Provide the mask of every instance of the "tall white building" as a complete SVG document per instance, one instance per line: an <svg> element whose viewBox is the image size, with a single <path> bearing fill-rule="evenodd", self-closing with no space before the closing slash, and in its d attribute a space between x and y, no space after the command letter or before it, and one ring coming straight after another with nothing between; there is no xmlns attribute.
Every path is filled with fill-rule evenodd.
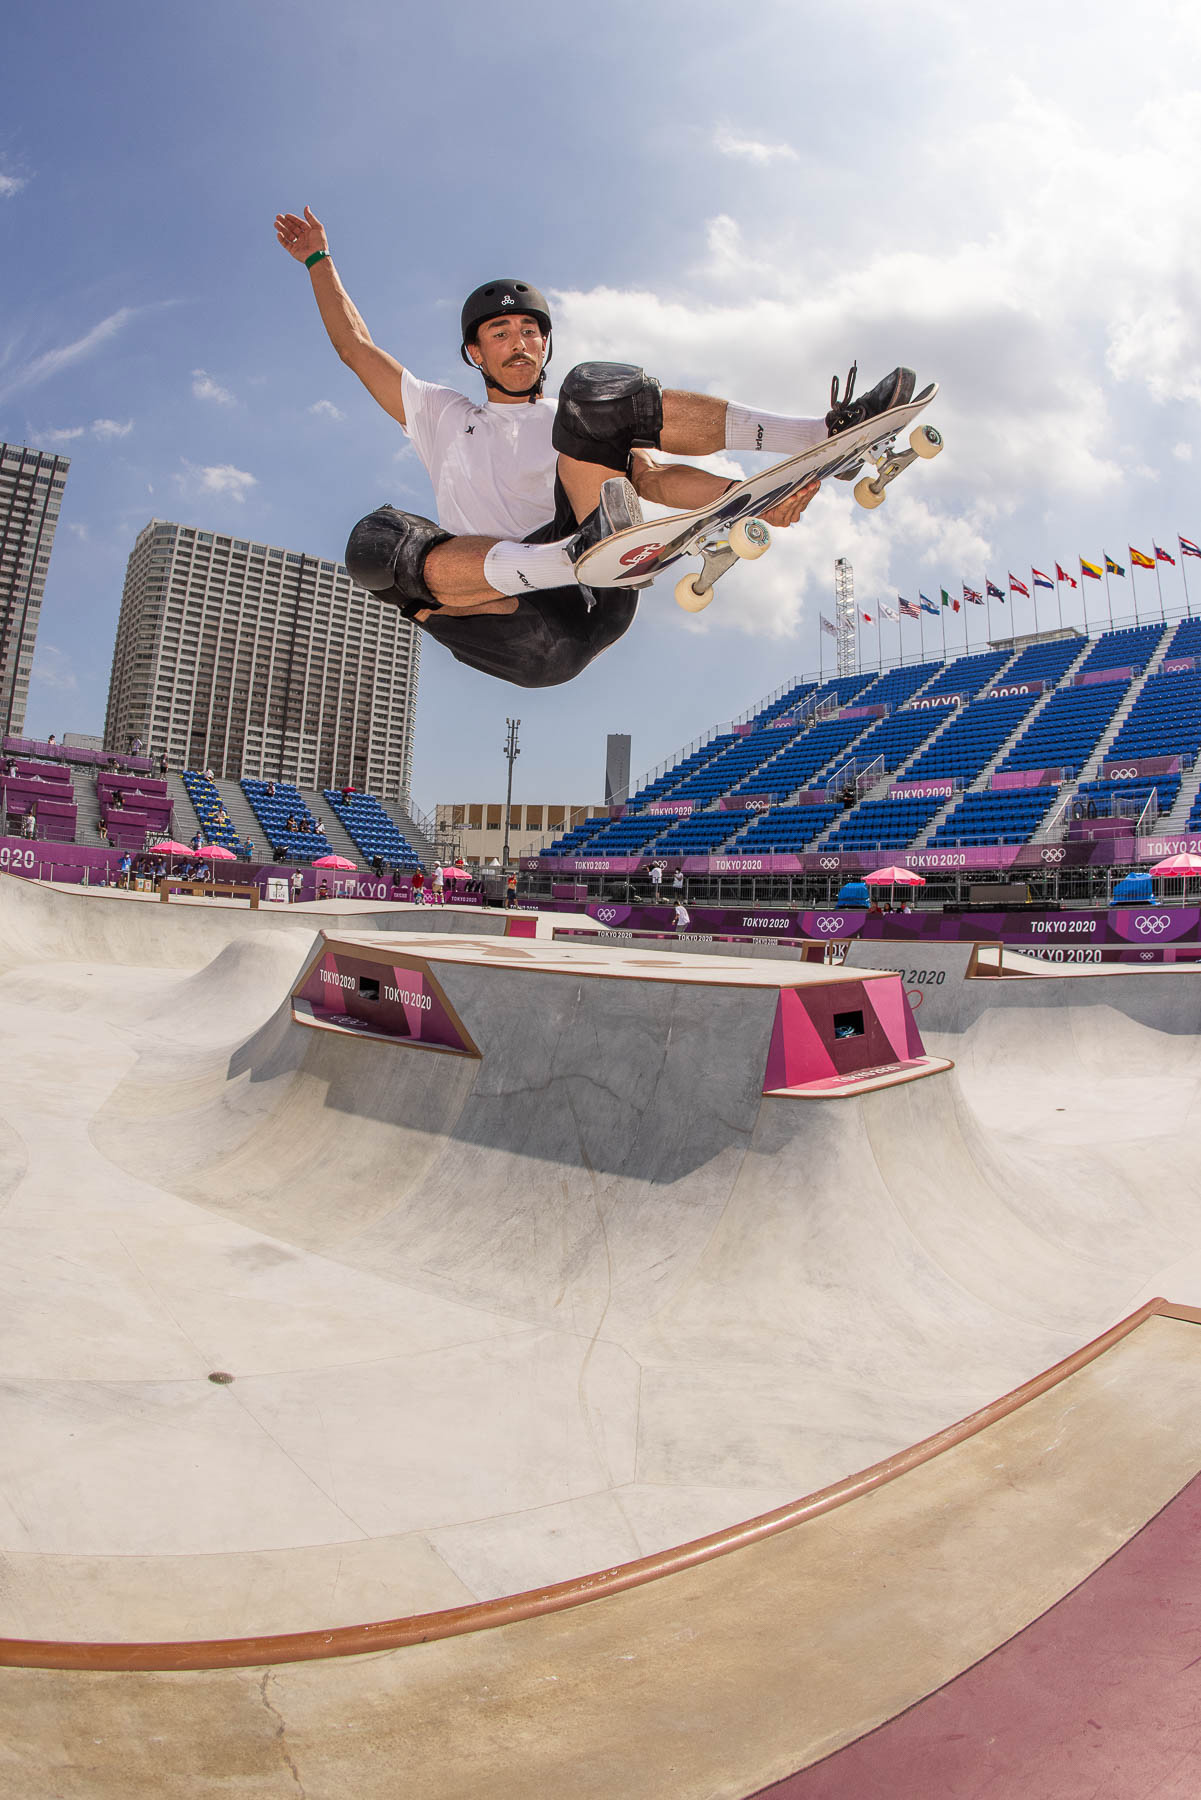
<svg viewBox="0 0 1201 1800"><path fill-rule="evenodd" d="M154 757L164 753L174 767L210 768L219 776L277 778L311 789L348 783L386 798L408 798L418 676L420 632L396 607L353 585L344 565L294 551L153 519L139 534L127 567L111 676L105 733L107 747L124 751L136 736Z"/></svg>
<svg viewBox="0 0 1201 1800"><path fill-rule="evenodd" d="M46 575L70 459L7 442L0 442L0 734L23 735L30 675Z"/></svg>

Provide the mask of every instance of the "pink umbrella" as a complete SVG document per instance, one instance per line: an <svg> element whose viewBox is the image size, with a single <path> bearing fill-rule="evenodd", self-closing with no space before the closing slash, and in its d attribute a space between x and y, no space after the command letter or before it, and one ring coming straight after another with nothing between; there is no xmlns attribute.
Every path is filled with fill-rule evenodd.
<svg viewBox="0 0 1201 1800"><path fill-rule="evenodd" d="M441 872L445 880L452 881L470 881L474 878L469 870L456 866L444 866Z"/></svg>
<svg viewBox="0 0 1201 1800"><path fill-rule="evenodd" d="M862 878L868 885L892 885L915 886L925 885L925 879L911 870L894 866L889 866L868 874Z"/></svg>
<svg viewBox="0 0 1201 1800"><path fill-rule="evenodd" d="M150 845L150 852L172 855L191 855L192 853L189 847L170 839L165 839Z"/></svg>
<svg viewBox="0 0 1201 1800"><path fill-rule="evenodd" d="M354 862L335 854L332 854L315 860L312 866L316 868L326 868L344 870L354 870L357 866Z"/></svg>
<svg viewBox="0 0 1201 1800"><path fill-rule="evenodd" d="M234 852L223 845L211 844L203 847L195 853L198 857L222 860L237 860Z"/></svg>
<svg viewBox="0 0 1201 1800"><path fill-rule="evenodd" d="M1161 860L1152 866L1149 871L1150 875L1173 876L1188 876L1201 872L1201 856L1193 853L1180 853Z"/></svg>

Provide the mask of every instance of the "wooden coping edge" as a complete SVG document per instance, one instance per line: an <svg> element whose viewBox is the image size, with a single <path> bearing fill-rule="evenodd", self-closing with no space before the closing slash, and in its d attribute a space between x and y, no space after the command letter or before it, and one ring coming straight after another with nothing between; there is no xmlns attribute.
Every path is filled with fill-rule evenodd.
<svg viewBox="0 0 1201 1800"><path fill-rule="evenodd" d="M355 1626L253 1637L150 1643L81 1642L0 1638L0 1667L95 1672L153 1672L208 1671L370 1654L494 1628L601 1599L682 1571L781 1534L868 1493L931 1460L1015 1412L1093 1362L1152 1318L1165 1317L1201 1326L1201 1310L1157 1297L1057 1364L951 1426L886 1459L795 1502L666 1551L538 1589L440 1611Z"/></svg>

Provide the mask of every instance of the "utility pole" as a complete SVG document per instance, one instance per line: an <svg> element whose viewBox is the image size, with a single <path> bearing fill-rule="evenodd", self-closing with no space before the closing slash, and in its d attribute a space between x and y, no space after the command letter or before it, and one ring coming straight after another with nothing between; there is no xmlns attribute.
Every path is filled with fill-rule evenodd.
<svg viewBox="0 0 1201 1800"><path fill-rule="evenodd" d="M504 749L508 766L507 790L504 817L504 831L503 866L507 872L511 852L509 845L514 761L520 753L517 736L521 720L507 718L506 723L508 730L507 740Z"/></svg>

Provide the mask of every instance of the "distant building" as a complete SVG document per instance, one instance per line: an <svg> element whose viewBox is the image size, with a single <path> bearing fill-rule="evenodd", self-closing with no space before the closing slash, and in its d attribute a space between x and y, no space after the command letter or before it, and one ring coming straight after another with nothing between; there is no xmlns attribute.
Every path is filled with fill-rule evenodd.
<svg viewBox="0 0 1201 1800"><path fill-rule="evenodd" d="M631 734L610 733L607 737L606 748L605 791L606 803L610 805L623 804L628 800L630 784Z"/></svg>
<svg viewBox="0 0 1201 1800"><path fill-rule="evenodd" d="M302 553L154 519L141 531L129 558L114 654L105 727L105 745L124 752L136 736L150 756L166 755L173 767L211 768L218 777L280 779L309 789L350 784L384 798L406 799L409 791L419 660L419 631L395 606L353 585L344 565Z"/></svg>
<svg viewBox="0 0 1201 1800"><path fill-rule="evenodd" d="M0 734L23 736L34 650L47 571L70 459L0 440Z"/></svg>
<svg viewBox="0 0 1201 1800"><path fill-rule="evenodd" d="M491 803L444 803L435 807L438 843L455 844L458 853L468 862L485 862L502 857L504 844L504 805L503 801ZM511 858L535 855L586 817L603 814L602 804L515 803L511 810L509 845Z"/></svg>
<svg viewBox="0 0 1201 1800"><path fill-rule="evenodd" d="M99 751L104 749L104 740L102 736L94 734L71 732L67 731L63 733L61 742L65 747Z"/></svg>

